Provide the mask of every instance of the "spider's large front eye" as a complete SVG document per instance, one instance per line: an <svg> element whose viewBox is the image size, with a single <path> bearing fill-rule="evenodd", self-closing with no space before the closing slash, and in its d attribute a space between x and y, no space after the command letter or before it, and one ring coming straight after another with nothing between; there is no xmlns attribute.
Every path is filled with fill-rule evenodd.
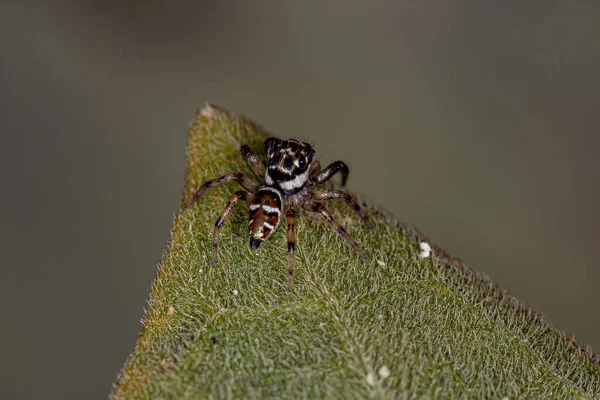
<svg viewBox="0 0 600 400"><path fill-rule="evenodd" d="M281 154L279 153L277 153L270 158L269 162L269 166L274 166L278 164L281 158Z"/></svg>
<svg viewBox="0 0 600 400"><path fill-rule="evenodd" d="M303 170L306 166L307 162L305 158L300 158L299 161L299 168Z"/></svg>

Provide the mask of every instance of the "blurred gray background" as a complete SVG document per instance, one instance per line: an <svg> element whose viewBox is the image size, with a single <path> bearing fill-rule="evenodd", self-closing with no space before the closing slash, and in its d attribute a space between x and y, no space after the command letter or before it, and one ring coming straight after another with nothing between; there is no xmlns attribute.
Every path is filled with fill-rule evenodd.
<svg viewBox="0 0 600 400"><path fill-rule="evenodd" d="M349 188L392 211L400 220L412 222L451 253L486 273L581 341L600 351L599 278L597 251L600 237L599 142L600 2L496 1L375 2L187 1L2 2L0 6L1 219L2 259L0 290L3 312L0 334L0 398L105 398L135 341L151 281L164 248L183 184L185 132L195 110L208 100L249 116L277 135L310 138L324 163L341 158L351 166Z"/></svg>

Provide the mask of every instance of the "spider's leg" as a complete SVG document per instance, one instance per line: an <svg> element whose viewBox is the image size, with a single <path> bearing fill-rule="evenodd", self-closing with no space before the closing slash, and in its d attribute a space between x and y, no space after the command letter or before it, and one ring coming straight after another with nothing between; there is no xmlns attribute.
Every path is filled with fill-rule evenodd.
<svg viewBox="0 0 600 400"><path fill-rule="evenodd" d="M317 212L323 216L327 221L354 249L364 260L368 260L367 259L360 246L356 243L342 226L336 221L335 221L331 215L323 205L323 204L309 200L303 204L303 208L309 211Z"/></svg>
<svg viewBox="0 0 600 400"><path fill-rule="evenodd" d="M265 175L265 168L263 164L257 155L250 147L246 145L242 145L240 150L242 154L250 165L255 175L261 179L264 179Z"/></svg>
<svg viewBox="0 0 600 400"><path fill-rule="evenodd" d="M316 160L312 162L312 163L309 170L309 178L316 178L322 171L320 163L318 160Z"/></svg>
<svg viewBox="0 0 600 400"><path fill-rule="evenodd" d="M348 176L349 170L345 163L341 161L336 161L332 163L315 178L312 179L312 183L316 185L321 184L326 181L330 179L332 176L338 172L340 172L342 176L342 186L345 186Z"/></svg>
<svg viewBox="0 0 600 400"><path fill-rule="evenodd" d="M288 253L288 274L286 290L291 293L294 275L295 251L295 233L294 229L295 221L295 210L293 207L289 207L286 212L287 224Z"/></svg>
<svg viewBox="0 0 600 400"><path fill-rule="evenodd" d="M219 178L212 180L206 181L198 190L194 195L191 200L187 203L185 207L186 209L192 206L204 192L205 190L221 185L230 181L234 180L240 184L245 190L252 193L256 192L258 188L256 184L242 173L240 172L234 172L229 174L224 175Z"/></svg>
<svg viewBox="0 0 600 400"><path fill-rule="evenodd" d="M217 221L216 221L214 229L212 246L211 261L210 259L211 264L215 264L218 244L219 236L220 229L236 204L240 198L241 199L246 202L253 197L251 193L244 191L236 191L230 199L228 205L224 209Z"/></svg>
<svg viewBox="0 0 600 400"><path fill-rule="evenodd" d="M347 204L351 208L361 217L369 229L373 229L373 225L372 225L363 209L360 206L348 193L342 191L336 190L328 190L324 191L318 191L312 193L312 198L319 201L324 200L339 199L343 199Z"/></svg>

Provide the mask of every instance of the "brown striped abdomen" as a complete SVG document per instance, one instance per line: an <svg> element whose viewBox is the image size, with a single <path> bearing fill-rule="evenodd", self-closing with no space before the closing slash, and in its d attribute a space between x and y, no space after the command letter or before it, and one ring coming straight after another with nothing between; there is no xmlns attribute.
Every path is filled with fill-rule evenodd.
<svg viewBox="0 0 600 400"><path fill-rule="evenodd" d="M282 210L282 197L280 192L274 188L266 187L259 189L253 198L250 206L249 223L250 247L254 249L258 247L262 241L266 239L276 228L279 222Z"/></svg>

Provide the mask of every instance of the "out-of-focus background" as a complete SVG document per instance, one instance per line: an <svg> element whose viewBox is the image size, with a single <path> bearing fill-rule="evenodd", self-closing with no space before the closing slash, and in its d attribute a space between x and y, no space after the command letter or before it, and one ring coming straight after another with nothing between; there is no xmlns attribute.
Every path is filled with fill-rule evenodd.
<svg viewBox="0 0 600 400"><path fill-rule="evenodd" d="M494 1L415 2L411 1L328 2L126 1L89 1L3 2L0 6L1 242L0 297L3 307L0 334L0 397L5 398L105 398L135 341L151 281L164 248L183 184L185 132L194 112L207 100L247 115L281 137L298 136L312 140L323 163L342 158L351 166L349 188L392 211L400 220L412 222L454 256L483 271L583 342L600 350L599 313L600 168L598 164L600 92L600 2Z"/></svg>

